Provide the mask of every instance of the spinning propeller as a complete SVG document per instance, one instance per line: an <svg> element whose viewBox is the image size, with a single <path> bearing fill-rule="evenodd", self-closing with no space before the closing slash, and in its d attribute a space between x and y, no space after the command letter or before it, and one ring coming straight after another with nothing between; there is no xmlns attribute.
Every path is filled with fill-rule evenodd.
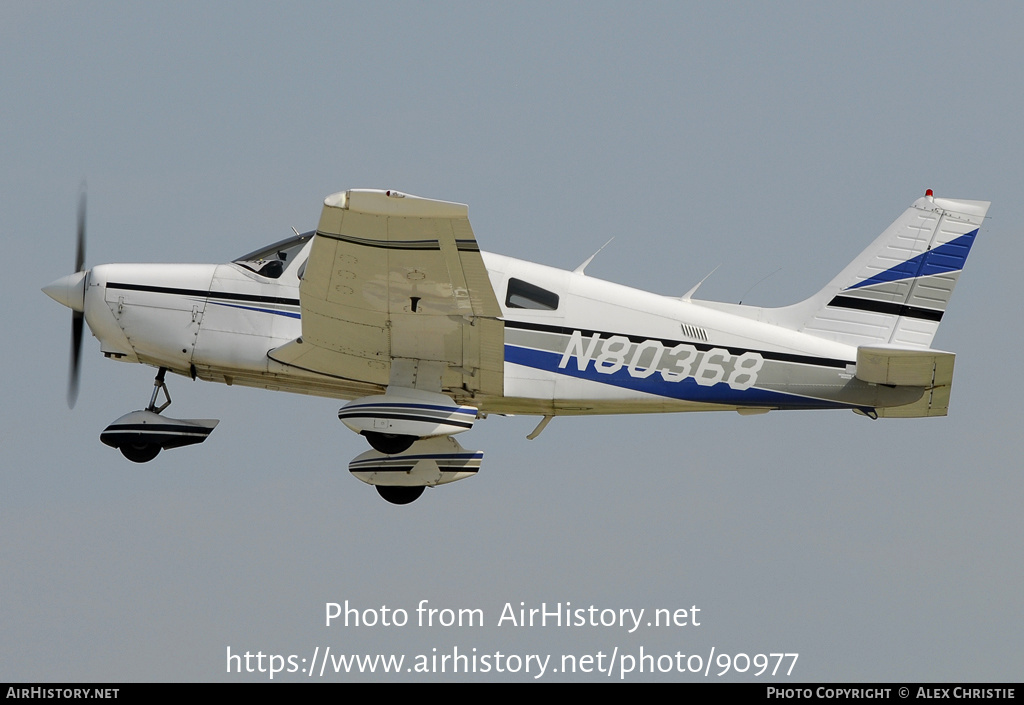
<svg viewBox="0 0 1024 705"><path fill-rule="evenodd" d="M44 293L72 310L72 333L67 400L70 409L74 407L78 394L80 371L80 362L83 332L85 295L89 271L84 269L85 249L86 192L83 185L78 210L76 255L75 253L75 273L56 280L42 289Z"/></svg>

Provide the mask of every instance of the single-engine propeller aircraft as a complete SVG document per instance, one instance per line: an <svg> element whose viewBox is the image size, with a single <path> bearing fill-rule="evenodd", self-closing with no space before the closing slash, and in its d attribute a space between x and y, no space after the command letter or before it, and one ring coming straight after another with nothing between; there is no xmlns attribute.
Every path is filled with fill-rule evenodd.
<svg viewBox="0 0 1024 705"><path fill-rule="evenodd" d="M346 399L338 418L373 447L350 462L350 471L391 503L413 502L425 489L476 474L484 453L464 449L454 438L487 414L525 414L543 417L529 438L535 438L554 416L728 410L750 415L785 409L848 409L871 418L943 416L949 402L955 354L930 348L989 202L938 198L929 190L816 295L794 305L772 308L697 300L694 288L677 298L647 292L585 276L588 260L571 272L481 251L469 223L467 205L417 197L395 191L349 190L326 197L317 230L289 238L224 264L106 264L84 269L85 210L80 204L76 272L44 287L45 293L74 311L69 405L75 404L83 319L109 358L158 368L149 407L122 416L103 431L100 439L134 462L150 461L162 450L204 441L218 422L212 419L174 419L160 414L170 403L165 372L211 381Z"/></svg>

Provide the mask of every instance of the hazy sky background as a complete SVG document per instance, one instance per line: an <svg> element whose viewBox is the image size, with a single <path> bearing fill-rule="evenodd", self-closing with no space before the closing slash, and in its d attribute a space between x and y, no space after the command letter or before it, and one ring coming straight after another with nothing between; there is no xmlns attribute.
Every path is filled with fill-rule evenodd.
<svg viewBox="0 0 1024 705"><path fill-rule="evenodd" d="M5 246L0 519L0 681L262 680L267 674L226 675L226 649L310 657L316 647L338 653L446 653L561 654L799 652L791 680L894 681L1019 680L1024 659L1022 537L1020 265L1024 258L1021 224L1024 7L1017 3L201 3L0 3L0 228ZM525 440L538 419L489 417L459 441L487 453L478 477L433 490L407 508L388 505L346 469L367 444L337 422L337 401L170 379L173 416L223 419L205 445L167 452L148 465L131 464L97 439L104 425L149 401L153 369L104 360L88 336L77 408L64 405L71 315L38 289L72 270L77 189L86 177L89 195L87 265L116 261L223 262L317 223L324 195L350 187L390 188L469 204L474 231L483 249L572 269L614 235L587 274L678 296L721 264L699 292L705 298L772 306L798 301L821 287L923 192L994 202L934 345L958 353L950 416L941 419L871 421L848 412L736 413L555 419L537 440ZM699 628L497 628L503 605L521 603L621 609L701 608ZM458 629L324 627L324 603L348 601L362 608L482 608L487 626ZM529 678L492 672L467 678Z"/></svg>

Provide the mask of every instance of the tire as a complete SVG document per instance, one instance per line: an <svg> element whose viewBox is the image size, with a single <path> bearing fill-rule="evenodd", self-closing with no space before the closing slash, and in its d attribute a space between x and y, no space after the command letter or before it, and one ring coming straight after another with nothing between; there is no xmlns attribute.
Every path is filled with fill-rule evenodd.
<svg viewBox="0 0 1024 705"><path fill-rule="evenodd" d="M411 487L401 486L386 486L376 485L377 492L382 498L392 504L401 505L409 504L417 499L422 495L425 488L424 486L415 486Z"/></svg>
<svg viewBox="0 0 1024 705"><path fill-rule="evenodd" d="M367 431L362 433L373 449L386 455L394 455L403 452L411 447L418 438L414 436L391 434L387 434Z"/></svg>
<svg viewBox="0 0 1024 705"><path fill-rule="evenodd" d="M136 463L145 463L151 461L160 453L161 446L151 443L127 443L120 446L119 449L123 456L129 460Z"/></svg>

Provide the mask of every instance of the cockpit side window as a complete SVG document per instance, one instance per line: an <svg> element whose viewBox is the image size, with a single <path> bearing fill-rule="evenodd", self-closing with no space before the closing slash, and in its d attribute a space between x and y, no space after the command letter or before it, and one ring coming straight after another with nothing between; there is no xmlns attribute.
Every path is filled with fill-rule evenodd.
<svg viewBox="0 0 1024 705"><path fill-rule="evenodd" d="M301 251L304 246L313 236L316 232L308 232L288 238L238 258L233 262L264 277L275 279L279 278Z"/></svg>
<svg viewBox="0 0 1024 705"><path fill-rule="evenodd" d="M559 302L558 294L516 278L509 278L508 283L506 301L506 307L511 308L543 310L557 310Z"/></svg>

